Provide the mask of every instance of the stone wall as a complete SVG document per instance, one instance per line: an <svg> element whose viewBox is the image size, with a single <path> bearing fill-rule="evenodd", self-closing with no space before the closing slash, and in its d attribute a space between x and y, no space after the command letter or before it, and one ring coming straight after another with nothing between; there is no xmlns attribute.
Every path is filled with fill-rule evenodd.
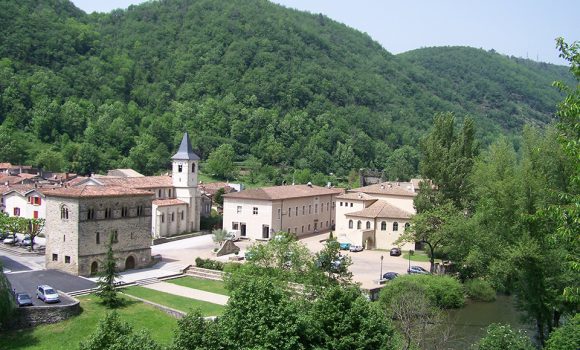
<svg viewBox="0 0 580 350"><path fill-rule="evenodd" d="M74 300L74 303L66 305L58 304L43 306L37 306L17 308L14 312L14 316L8 326L8 328L15 329L19 329L33 327L42 324L57 323L79 314L81 313L80 302L76 299L70 298Z"/></svg>

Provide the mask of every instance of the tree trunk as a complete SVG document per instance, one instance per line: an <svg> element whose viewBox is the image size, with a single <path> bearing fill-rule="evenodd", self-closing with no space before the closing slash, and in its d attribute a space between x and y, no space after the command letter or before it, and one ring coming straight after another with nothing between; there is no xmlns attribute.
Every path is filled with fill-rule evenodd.
<svg viewBox="0 0 580 350"><path fill-rule="evenodd" d="M542 322L540 320L536 320L537 324L538 337L539 341L543 348L545 341L544 330L544 326Z"/></svg>

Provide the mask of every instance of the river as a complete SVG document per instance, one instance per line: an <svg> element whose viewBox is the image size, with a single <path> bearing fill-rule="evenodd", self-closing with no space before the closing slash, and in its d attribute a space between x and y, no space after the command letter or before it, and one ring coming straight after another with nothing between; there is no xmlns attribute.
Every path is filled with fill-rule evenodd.
<svg viewBox="0 0 580 350"><path fill-rule="evenodd" d="M498 323L509 324L515 329L521 329L525 331L531 336L534 330L532 325L523 324L521 318L521 313L516 310L513 297L509 296L498 295L494 302L476 302L468 301L462 309L448 310L448 324L450 325L449 340L445 345L445 350L461 350L468 349L470 345L476 342L483 336L488 325L492 323Z"/></svg>

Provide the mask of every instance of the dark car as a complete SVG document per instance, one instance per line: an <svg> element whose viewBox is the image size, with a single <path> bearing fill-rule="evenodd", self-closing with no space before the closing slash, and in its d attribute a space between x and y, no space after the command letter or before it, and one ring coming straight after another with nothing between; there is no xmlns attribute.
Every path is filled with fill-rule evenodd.
<svg viewBox="0 0 580 350"><path fill-rule="evenodd" d="M394 279L394 278L398 277L399 274L395 272L387 272L383 275L383 279L385 280L389 280L389 281Z"/></svg>
<svg viewBox="0 0 580 350"><path fill-rule="evenodd" d="M390 250L390 256L400 256L401 254L401 249L397 247L395 247Z"/></svg>
<svg viewBox="0 0 580 350"><path fill-rule="evenodd" d="M418 266L412 266L406 271L410 274L430 274L430 272L423 268L424 267Z"/></svg>
<svg viewBox="0 0 580 350"><path fill-rule="evenodd" d="M31 297L28 294L24 293L16 293L16 302L19 307L28 306L32 306L33 304Z"/></svg>

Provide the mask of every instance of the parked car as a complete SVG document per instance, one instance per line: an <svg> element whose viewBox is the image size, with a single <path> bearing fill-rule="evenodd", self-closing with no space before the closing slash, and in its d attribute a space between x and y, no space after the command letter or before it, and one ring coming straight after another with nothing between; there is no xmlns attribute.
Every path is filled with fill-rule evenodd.
<svg viewBox="0 0 580 350"><path fill-rule="evenodd" d="M15 244L19 241L17 237L15 236L9 236L3 240L3 243L6 244L14 245Z"/></svg>
<svg viewBox="0 0 580 350"><path fill-rule="evenodd" d="M8 232L4 232L0 231L0 240L3 240L8 237L9 233L8 235Z"/></svg>
<svg viewBox="0 0 580 350"><path fill-rule="evenodd" d="M364 250L362 249L364 249L362 245L352 245L349 247L349 251L352 252L360 252Z"/></svg>
<svg viewBox="0 0 580 350"><path fill-rule="evenodd" d="M331 263L331 268L330 270L334 272L338 272L340 269L344 261L345 257L346 256L339 255L337 259L333 260Z"/></svg>
<svg viewBox="0 0 580 350"><path fill-rule="evenodd" d="M351 243L343 242L339 243L340 246L340 250L349 250L351 245Z"/></svg>
<svg viewBox="0 0 580 350"><path fill-rule="evenodd" d="M234 242L239 240L239 235L237 231L230 231L226 234L225 238L226 240L230 240Z"/></svg>
<svg viewBox="0 0 580 350"><path fill-rule="evenodd" d="M390 256L400 256L402 252L401 253L401 249L397 247L392 247L394 248L391 248L390 252Z"/></svg>
<svg viewBox="0 0 580 350"><path fill-rule="evenodd" d="M28 306L32 306L33 304L31 297L28 294L24 293L16 293L16 302L19 307Z"/></svg>
<svg viewBox="0 0 580 350"><path fill-rule="evenodd" d="M37 298L45 302L45 303L58 302L60 301L58 293L51 287L47 285L41 285L37 287Z"/></svg>
<svg viewBox="0 0 580 350"><path fill-rule="evenodd" d="M383 279L388 280L392 280L397 277L398 277L399 274L395 272L387 272L383 275Z"/></svg>
<svg viewBox="0 0 580 350"><path fill-rule="evenodd" d="M424 267L418 266L412 266L406 271L410 274L430 274L430 272L423 268Z"/></svg>
<svg viewBox="0 0 580 350"><path fill-rule="evenodd" d="M32 242L30 235L25 235L23 239L20 244L22 245L20 246L29 246L33 243Z"/></svg>

